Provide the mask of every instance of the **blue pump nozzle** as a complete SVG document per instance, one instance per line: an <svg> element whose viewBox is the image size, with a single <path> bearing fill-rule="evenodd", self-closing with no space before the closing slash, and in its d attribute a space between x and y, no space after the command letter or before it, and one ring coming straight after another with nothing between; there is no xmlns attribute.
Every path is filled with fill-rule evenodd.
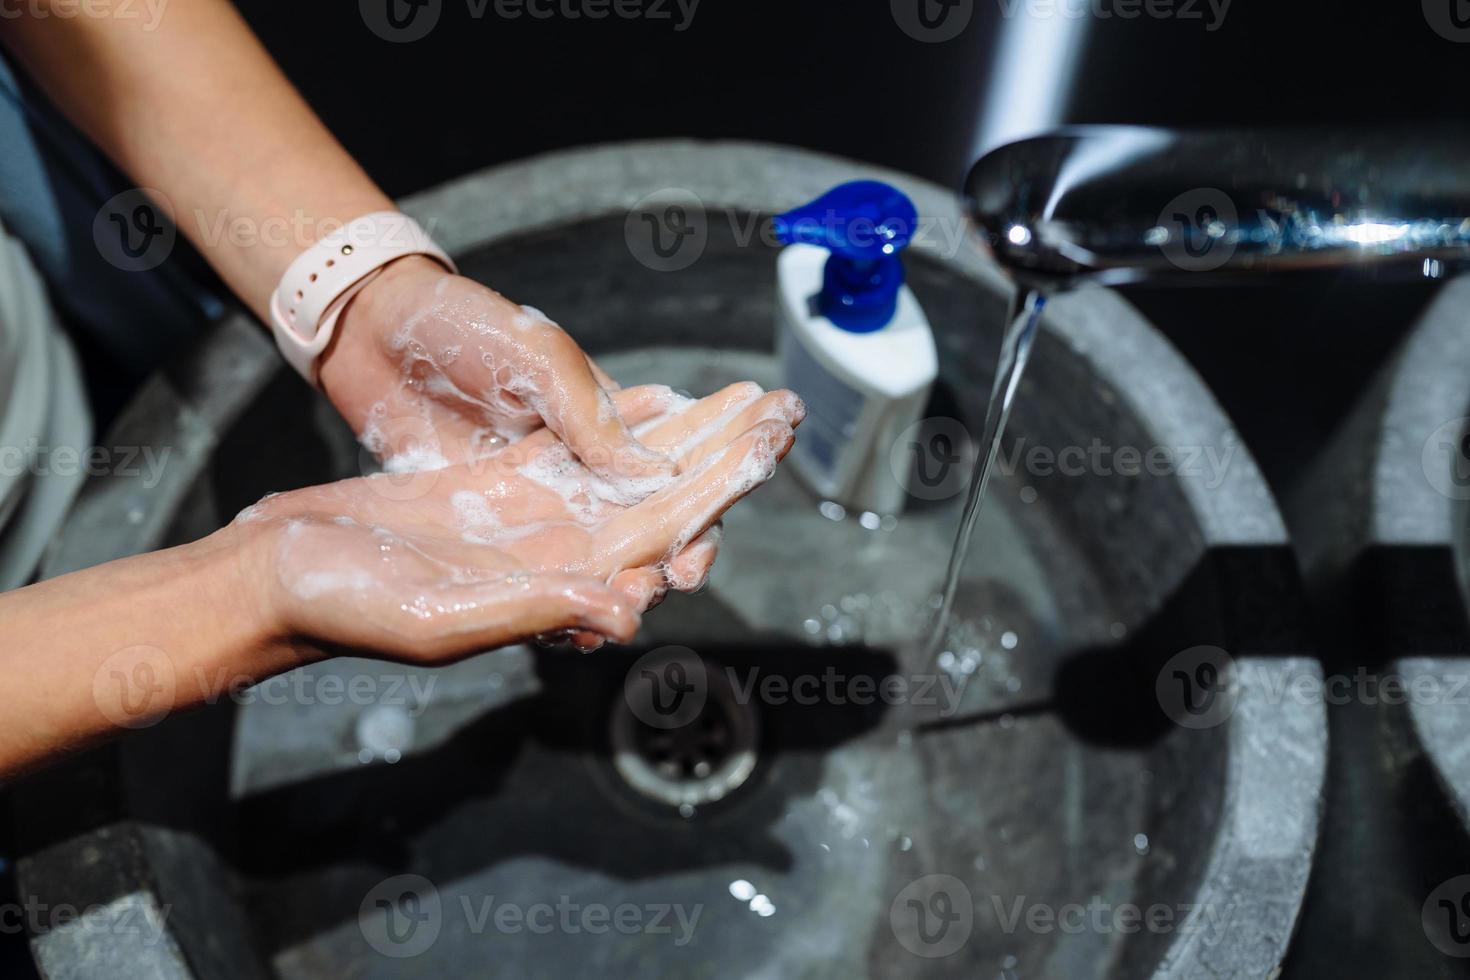
<svg viewBox="0 0 1470 980"><path fill-rule="evenodd" d="M813 201L774 218L775 236L785 244L808 244L825 248L832 253L825 267L823 288L819 300L820 311L834 324L847 331L861 333L879 330L893 318L905 274L898 253L908 245L916 229L917 213L912 201L896 188L878 181L859 181L842 184Z"/></svg>

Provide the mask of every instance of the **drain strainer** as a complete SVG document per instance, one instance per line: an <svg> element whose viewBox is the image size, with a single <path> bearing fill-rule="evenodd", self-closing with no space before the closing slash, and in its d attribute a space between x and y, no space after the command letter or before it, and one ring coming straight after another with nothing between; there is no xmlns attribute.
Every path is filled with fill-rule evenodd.
<svg viewBox="0 0 1470 980"><path fill-rule="evenodd" d="M724 671L710 669L694 651L672 646L639 659L611 713L610 730L614 766L623 779L641 795L677 808L687 815L692 808L722 800L748 780L757 762L758 722L755 706L740 701ZM662 683L671 691L682 685L692 695L676 714L656 717L648 711L648 699L659 696L658 685ZM640 684L652 685L653 690L646 694L635 689Z"/></svg>

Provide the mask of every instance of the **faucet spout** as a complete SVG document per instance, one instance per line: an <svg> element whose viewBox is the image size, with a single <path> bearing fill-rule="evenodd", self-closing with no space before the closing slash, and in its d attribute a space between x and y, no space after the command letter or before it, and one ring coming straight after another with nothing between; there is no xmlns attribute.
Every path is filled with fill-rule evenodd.
<svg viewBox="0 0 1470 980"><path fill-rule="evenodd" d="M1195 132L1120 126L1073 127L1003 146L978 160L964 187L970 212L986 245L1009 273L1024 285L1053 289L1084 282L1115 284L1141 282L1210 283L1241 276L1296 269L1344 268L1438 278L1470 264L1470 129L1443 128L1431 134L1401 130L1362 131L1313 129Z"/></svg>

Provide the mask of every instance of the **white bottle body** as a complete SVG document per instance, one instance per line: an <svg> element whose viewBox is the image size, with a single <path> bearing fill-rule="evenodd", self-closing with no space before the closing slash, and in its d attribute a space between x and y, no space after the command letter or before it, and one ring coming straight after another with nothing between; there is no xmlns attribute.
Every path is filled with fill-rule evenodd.
<svg viewBox="0 0 1470 980"><path fill-rule="evenodd" d="M903 432L922 417L937 371L937 356L931 325L908 286L901 287L895 317L884 327L864 334L843 330L814 309L829 252L818 247L798 244L786 247L778 257L777 338L785 383L804 399L809 410L787 462L815 492L852 510L894 515L903 509L907 490L899 475L908 473L907 456L902 467L890 466L894 443Z"/></svg>

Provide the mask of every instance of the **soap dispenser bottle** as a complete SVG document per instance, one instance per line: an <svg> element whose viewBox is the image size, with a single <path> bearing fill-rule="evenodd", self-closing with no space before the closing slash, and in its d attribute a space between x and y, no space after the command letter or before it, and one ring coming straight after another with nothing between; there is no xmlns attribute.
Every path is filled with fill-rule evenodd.
<svg viewBox="0 0 1470 980"><path fill-rule="evenodd" d="M898 475L911 470L889 466L895 440L921 417L937 372L937 356L930 323L905 281L899 254L913 236L918 215L910 199L894 187L873 180L841 184L815 201L774 218L773 231L785 247L778 257L777 337L785 384L804 399L809 411L788 461L813 491L850 509L886 515L901 512L907 488Z"/></svg>

